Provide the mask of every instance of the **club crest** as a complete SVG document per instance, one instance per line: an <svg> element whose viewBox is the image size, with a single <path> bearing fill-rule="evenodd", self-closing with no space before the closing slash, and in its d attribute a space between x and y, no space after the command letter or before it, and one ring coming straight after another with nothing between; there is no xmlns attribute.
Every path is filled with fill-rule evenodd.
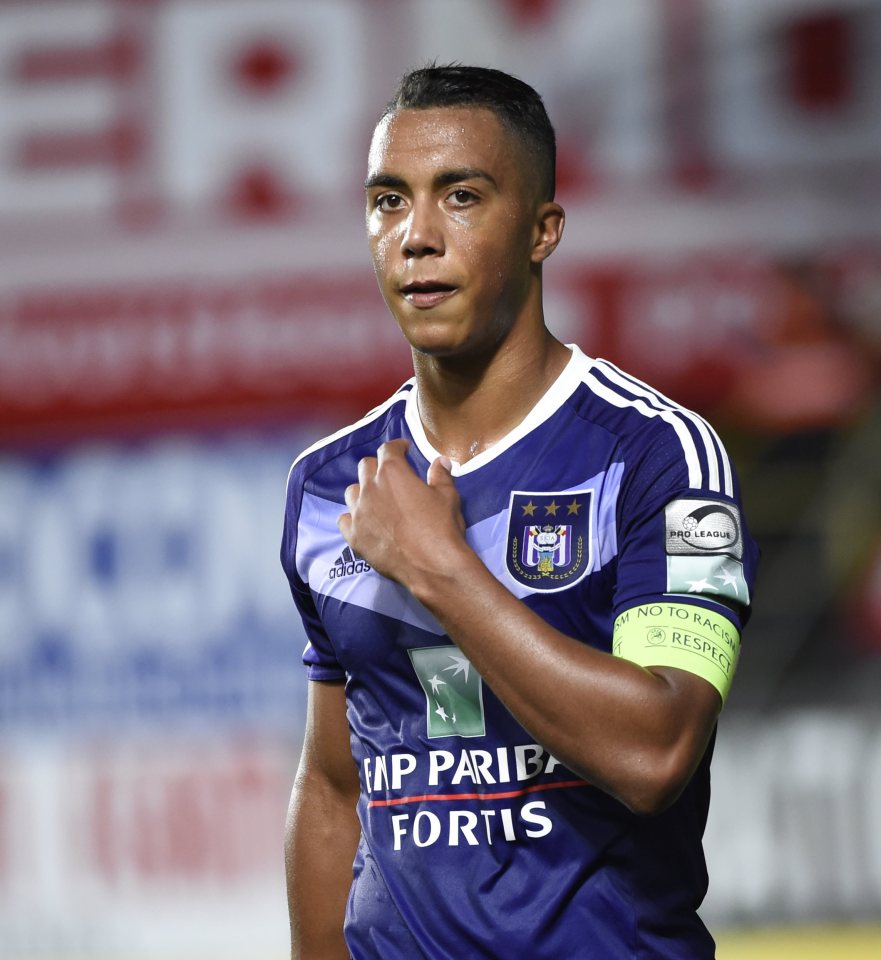
<svg viewBox="0 0 881 960"><path fill-rule="evenodd" d="M591 568L591 524L593 489L557 493L512 491L506 541L506 563L508 572L516 582L533 590L551 592L568 588L581 579Z"/></svg>

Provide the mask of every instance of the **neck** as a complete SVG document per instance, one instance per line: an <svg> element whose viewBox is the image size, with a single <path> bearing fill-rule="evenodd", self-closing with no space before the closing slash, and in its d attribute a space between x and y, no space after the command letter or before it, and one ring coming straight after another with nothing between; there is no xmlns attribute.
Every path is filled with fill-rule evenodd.
<svg viewBox="0 0 881 960"><path fill-rule="evenodd" d="M440 358L414 352L414 369L418 386L419 412L428 439L439 452L460 463L466 462L499 441L522 421L559 375L570 357L569 351L543 325L538 334L528 338L512 336L501 343L487 356Z"/></svg>

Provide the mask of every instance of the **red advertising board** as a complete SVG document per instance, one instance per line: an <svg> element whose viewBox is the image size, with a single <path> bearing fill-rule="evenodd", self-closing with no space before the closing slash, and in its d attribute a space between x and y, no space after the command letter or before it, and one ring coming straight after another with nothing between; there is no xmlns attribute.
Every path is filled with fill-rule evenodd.
<svg viewBox="0 0 881 960"><path fill-rule="evenodd" d="M367 268L328 275L297 273L222 281L110 284L23 292L0 298L0 442L21 443L90 431L290 417L321 419L356 416L373 406L411 375L410 353ZM751 418L775 426L775 406L781 410L780 426L798 421L800 409L814 403L810 417L847 417L870 384L873 362L865 347L874 326L864 314L881 284L880 258L865 253L785 266L752 256L693 256L658 262L624 261L600 266L569 260L553 274L548 286L548 322L562 338L576 340L591 354L605 356L679 401L705 412L725 410L736 397ZM813 394L799 390L800 369L813 372ZM739 395L745 378L757 393L753 400Z"/></svg>

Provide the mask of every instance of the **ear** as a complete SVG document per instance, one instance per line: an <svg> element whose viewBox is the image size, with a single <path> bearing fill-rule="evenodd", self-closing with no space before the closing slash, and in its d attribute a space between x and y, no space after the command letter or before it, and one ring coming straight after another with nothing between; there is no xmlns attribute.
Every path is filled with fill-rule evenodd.
<svg viewBox="0 0 881 960"><path fill-rule="evenodd" d="M565 223L565 212L560 205L552 201L540 203L536 211L531 261L539 265L552 254L561 240Z"/></svg>

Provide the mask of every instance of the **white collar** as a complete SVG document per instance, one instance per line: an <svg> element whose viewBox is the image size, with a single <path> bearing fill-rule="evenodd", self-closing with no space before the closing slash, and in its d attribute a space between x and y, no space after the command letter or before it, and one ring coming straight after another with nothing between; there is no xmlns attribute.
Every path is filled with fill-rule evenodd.
<svg viewBox="0 0 881 960"><path fill-rule="evenodd" d="M452 475L459 476L474 472L497 457L553 415L571 394L581 380L581 366L588 359L575 344L566 344L572 355L560 374L523 420L502 438L463 464L452 461ZM418 403L418 386L407 394L405 409L405 420L418 450L430 463L441 455L428 440L419 412Z"/></svg>

